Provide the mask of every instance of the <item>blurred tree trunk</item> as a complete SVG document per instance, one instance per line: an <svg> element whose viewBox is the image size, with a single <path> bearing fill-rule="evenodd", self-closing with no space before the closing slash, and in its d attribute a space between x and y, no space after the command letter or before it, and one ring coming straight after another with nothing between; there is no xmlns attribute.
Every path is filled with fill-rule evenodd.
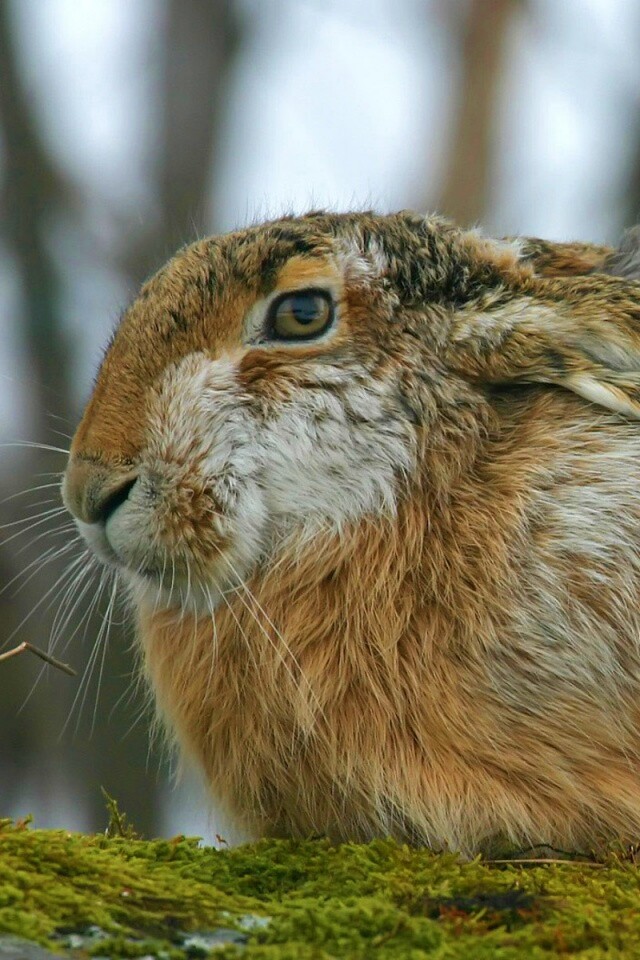
<svg viewBox="0 0 640 960"><path fill-rule="evenodd" d="M139 240L129 259L128 271L136 287L150 273L157 269L183 245L210 233L216 226L209 221L208 209L212 180L225 148L224 135L229 89L241 46L242 26L234 0L168 0L165 19L160 85L160 119L154 166L159 214L157 228Z"/></svg>
<svg viewBox="0 0 640 960"><path fill-rule="evenodd" d="M61 422L69 433L76 418L71 389L75 359L62 316L62 280L51 252L53 231L63 218L77 219L78 199L48 151L22 77L9 2L0 2L0 127L3 151L1 236L21 285L22 313L16 320L28 360L29 377L27 395L33 420L29 439L65 447L55 427ZM113 724L100 723L91 737L92 713L91 692L84 710L77 707L69 731L63 734L80 681L48 673L25 709L20 711L40 670L27 655L2 665L3 680L0 719L2 725L3 803L10 804L27 783L30 793L45 803L49 793L59 802L66 793L84 803L92 825L101 826L106 816L99 787L104 782L129 805L128 810L142 831L152 832L156 819L157 802L144 769L148 746L143 728L126 742L137 751L137 761L124 764L119 779L125 789L111 782L114 763L118 763L114 742L130 727L135 710L116 712ZM68 583L64 578L54 590L50 609L44 601L46 592L63 573L67 562L53 558L17 597L5 592L0 595L0 620L5 638L17 629L14 643L26 638L46 647ZM52 541L47 537L37 539L46 528L55 529L61 522L55 519L13 540L14 528L0 538L1 568L5 584L44 556ZM19 476L11 475L11 495L54 479L51 469L63 470L66 457L38 450L18 461L24 465ZM123 690L123 633L116 626L110 633L105 675L115 676L117 689L109 703L114 704ZM86 660L81 633L73 638L64 657L77 665ZM101 619L93 614L86 631L89 644L98 634ZM64 632L70 636L87 603L78 609ZM22 498L9 504L16 510L28 502ZM46 504L30 508L33 514L45 509ZM108 709L106 696L101 697L102 709ZM77 717L76 739L71 740ZM45 499L40 493L30 500Z"/></svg>
<svg viewBox="0 0 640 960"><path fill-rule="evenodd" d="M3 1L0 5L0 126L3 154L0 233L21 287L23 309L20 319L20 329L27 354L30 375L27 396L33 418L32 439L62 444L51 436L51 422L47 417L48 410L69 423L71 352L65 338L60 310L60 281L46 241L54 216L68 197L67 188L42 141L20 73L11 20L10 4ZM5 772L3 787L16 787L26 771L27 759L41 768L47 756L56 756L55 738L61 729L71 702L69 685L61 685L53 701L18 718L18 711L29 689L33 665L22 660L12 664L6 674L0 709L4 747L2 761L14 774ZM52 458L35 449L27 457L4 456L2 460L19 464L20 473L11 475L12 493L45 481L33 477L52 468ZM0 621L7 636L38 598L32 592L16 601L4 591L0 597ZM31 559L16 555L24 542L22 537L0 546L3 581L7 584ZM47 632L46 618L39 618L37 630ZM62 467L65 456L60 456L54 466ZM59 566L53 570L53 578L60 574Z"/></svg>
<svg viewBox="0 0 640 960"><path fill-rule="evenodd" d="M29 357L36 422L35 435L42 439L48 432L49 422L46 418L46 410L68 419L71 409L69 372L72 367L71 345L67 342L60 312L60 280L49 250L52 219L70 199L68 186L52 161L39 133L37 122L20 75L12 30L10 4L0 1L0 57L2 77L0 84L0 123L4 160L2 200L2 236L13 256L22 287L25 320L22 330Z"/></svg>
<svg viewBox="0 0 640 960"><path fill-rule="evenodd" d="M480 221L487 215L497 133L497 124L505 56L511 23L522 10L523 0L469 0L466 13L461 23L462 72L458 102L454 114L449 154L445 177L437 209L466 227ZM460 8L447 5L446 10L450 16L457 16Z"/></svg>

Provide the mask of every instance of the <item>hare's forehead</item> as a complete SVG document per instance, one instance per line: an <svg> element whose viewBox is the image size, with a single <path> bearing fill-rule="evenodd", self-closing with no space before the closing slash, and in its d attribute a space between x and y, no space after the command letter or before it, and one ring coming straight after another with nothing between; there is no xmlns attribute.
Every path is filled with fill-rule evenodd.
<svg viewBox="0 0 640 960"><path fill-rule="evenodd" d="M196 251L189 249L168 265L152 282L134 304L122 328L134 327L142 345L154 336L159 347L165 343L175 352L188 344L191 348L212 350L242 343L245 322L248 312L285 292L314 287L326 288L337 297L341 295L345 279L346 265L345 257L328 251L286 255L253 254L249 266L244 257L240 260L234 257L233 251Z"/></svg>

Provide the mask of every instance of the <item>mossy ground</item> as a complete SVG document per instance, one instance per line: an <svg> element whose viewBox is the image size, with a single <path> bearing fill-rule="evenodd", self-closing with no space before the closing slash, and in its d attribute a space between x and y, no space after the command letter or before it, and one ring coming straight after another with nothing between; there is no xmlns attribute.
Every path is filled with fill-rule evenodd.
<svg viewBox="0 0 640 960"><path fill-rule="evenodd" d="M640 870L630 859L612 854L604 863L564 862L528 866L461 862L454 856L413 849L389 841L335 846L319 839L300 842L270 841L224 850L200 847L194 838L148 841L121 837L91 836L40 830L0 820L0 932L17 934L62 952L60 936L96 926L110 936L74 952L72 956L155 956L169 960L207 954L201 947L185 944L182 932L235 928L245 930L246 944L217 948L212 957L274 960L327 960L341 958L393 960L505 960L566 955L591 960L640 956Z"/></svg>

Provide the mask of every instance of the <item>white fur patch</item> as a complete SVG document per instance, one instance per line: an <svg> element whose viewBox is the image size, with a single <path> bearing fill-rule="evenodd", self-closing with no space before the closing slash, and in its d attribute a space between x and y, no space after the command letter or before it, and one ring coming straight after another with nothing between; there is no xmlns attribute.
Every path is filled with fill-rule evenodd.
<svg viewBox="0 0 640 960"><path fill-rule="evenodd" d="M360 383L345 371L324 366L316 371L310 366L311 376L315 371L321 384L331 378L345 389L336 394L324 386L296 390L279 416L267 424L259 440L266 484L264 493L273 517L294 518L302 523L319 520L337 530L346 522L368 513L391 513L395 510L398 476L410 472L414 459L413 441L407 422L392 414L386 401L384 384Z"/></svg>

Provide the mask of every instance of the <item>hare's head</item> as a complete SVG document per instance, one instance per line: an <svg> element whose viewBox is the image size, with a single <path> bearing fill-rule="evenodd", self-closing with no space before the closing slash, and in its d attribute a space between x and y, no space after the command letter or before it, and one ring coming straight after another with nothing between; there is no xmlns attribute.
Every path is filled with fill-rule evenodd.
<svg viewBox="0 0 640 960"><path fill-rule="evenodd" d="M580 277L602 260L602 251L550 248L539 243L490 241L441 221L404 213L390 216L312 214L194 243L181 252L145 286L114 334L74 441L64 484L64 499L91 547L106 562L121 569L136 593L166 605L212 606L221 592L250 576L281 541L293 535L307 539L320 527L340 530L371 515L392 514L408 486L437 482L439 448L456 447L450 462L458 462L466 445L491 426L491 394L499 386L525 382L554 384L618 411L637 414L638 342L624 282L610 277Z"/></svg>

